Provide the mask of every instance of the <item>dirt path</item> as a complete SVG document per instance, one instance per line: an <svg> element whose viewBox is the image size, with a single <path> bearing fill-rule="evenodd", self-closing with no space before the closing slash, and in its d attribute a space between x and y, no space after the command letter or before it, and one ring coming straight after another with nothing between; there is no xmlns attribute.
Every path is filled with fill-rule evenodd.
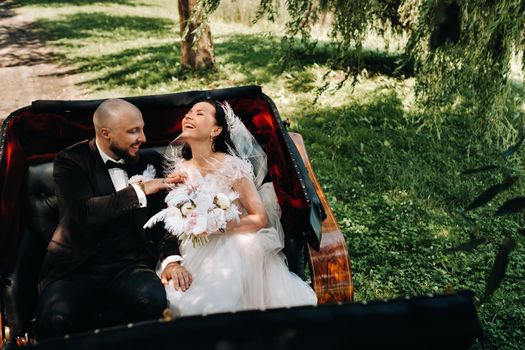
<svg viewBox="0 0 525 350"><path fill-rule="evenodd" d="M36 26L33 18L21 11L9 9L8 3L0 0L0 122L16 109L29 105L33 100L42 99L80 99L86 94L79 85L82 77L71 73L71 68L61 67L51 61L49 51L41 45L36 34Z"/></svg>

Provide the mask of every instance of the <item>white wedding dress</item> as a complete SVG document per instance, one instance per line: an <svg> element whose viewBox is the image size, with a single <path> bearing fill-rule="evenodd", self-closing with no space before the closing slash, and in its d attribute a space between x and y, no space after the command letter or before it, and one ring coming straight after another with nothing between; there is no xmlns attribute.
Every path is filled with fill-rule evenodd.
<svg viewBox="0 0 525 350"><path fill-rule="evenodd" d="M175 290L171 281L166 290L170 307L174 314L181 316L235 311L253 309L260 309L306 305L315 305L317 301L316 294L310 286L293 273L288 270L282 250L284 244L282 228L280 222L280 210L273 185L268 183L261 185L259 191L268 215L269 227L255 232L235 234L211 234L207 243L194 247L190 239L180 247L184 266L192 275L193 281L189 289L184 292ZM189 183L204 179L219 192L227 194L233 191L232 187L235 182L243 177L247 177L253 180L253 171L249 162L227 154L225 161L212 173L207 174L203 177L197 169L190 167L189 162L179 159L178 164L172 165L172 169L187 171Z"/></svg>

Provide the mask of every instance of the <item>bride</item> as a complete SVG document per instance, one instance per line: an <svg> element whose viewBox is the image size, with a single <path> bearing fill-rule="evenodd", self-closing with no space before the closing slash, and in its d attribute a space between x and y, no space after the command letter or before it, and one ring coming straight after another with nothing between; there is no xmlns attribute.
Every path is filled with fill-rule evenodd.
<svg viewBox="0 0 525 350"><path fill-rule="evenodd" d="M189 315L304 305L314 305L317 301L315 293L308 284L288 270L282 250L284 244L283 233L280 221L280 210L272 183L261 184L266 175L266 156L255 140L227 103L222 104L212 100L205 100L195 104L182 120L182 134L170 145L167 156L169 176L184 177L186 186L204 182L218 193L223 193L232 198L238 198L234 203L238 207L240 215L237 220L231 220L220 230L204 233L205 239L197 244L189 238L181 243L182 267L177 273L170 274L166 268L160 269L160 277L165 286L170 307L176 315ZM164 219L167 229L169 218Z"/></svg>

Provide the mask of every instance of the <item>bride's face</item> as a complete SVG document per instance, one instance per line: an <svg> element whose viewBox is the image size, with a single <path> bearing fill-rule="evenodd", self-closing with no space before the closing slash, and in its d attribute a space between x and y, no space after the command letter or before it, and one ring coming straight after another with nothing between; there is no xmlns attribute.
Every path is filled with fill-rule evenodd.
<svg viewBox="0 0 525 350"><path fill-rule="evenodd" d="M189 140L209 140L211 143L211 138L215 137L220 134L222 128L218 126L215 117L215 108L212 104L205 102L200 102L195 104L185 116L182 121L182 133L185 138Z"/></svg>

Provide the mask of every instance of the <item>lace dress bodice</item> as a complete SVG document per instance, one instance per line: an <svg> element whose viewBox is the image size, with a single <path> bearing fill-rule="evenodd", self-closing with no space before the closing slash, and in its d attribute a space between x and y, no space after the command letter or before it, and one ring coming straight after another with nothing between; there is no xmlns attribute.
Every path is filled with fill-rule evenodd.
<svg viewBox="0 0 525 350"><path fill-rule="evenodd" d="M189 184L197 184L206 181L210 188L214 189L218 192L222 192L227 193L233 191L233 189L235 182L243 178L253 181L254 175L252 166L249 162L233 156L225 154L224 159L220 161L218 160L209 161L210 165L209 168L214 170L204 173L196 167L190 161L179 158L171 168L170 166L170 171L185 171L188 175L188 180Z"/></svg>

